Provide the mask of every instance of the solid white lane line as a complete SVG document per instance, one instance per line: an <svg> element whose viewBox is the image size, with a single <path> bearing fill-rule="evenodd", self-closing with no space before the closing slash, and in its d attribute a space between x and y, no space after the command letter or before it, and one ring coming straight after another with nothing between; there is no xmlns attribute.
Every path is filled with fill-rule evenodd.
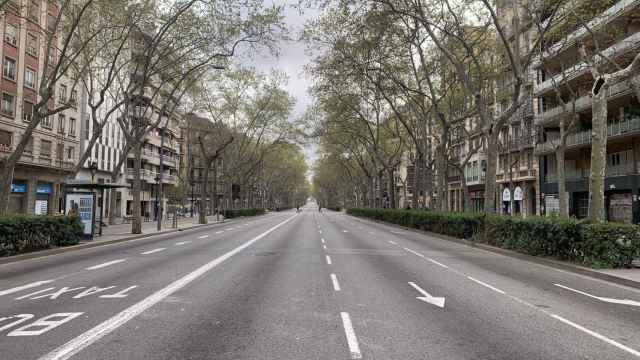
<svg viewBox="0 0 640 360"><path fill-rule="evenodd" d="M218 231L214 234L219 234L223 233L223 231Z"/></svg>
<svg viewBox="0 0 640 360"><path fill-rule="evenodd" d="M427 258L427 260L441 267L448 269L449 267L446 265L435 260L431 258Z"/></svg>
<svg viewBox="0 0 640 360"><path fill-rule="evenodd" d="M173 245L175 246L179 246L191 243L191 241L181 241L183 242L179 242L175 244Z"/></svg>
<svg viewBox="0 0 640 360"><path fill-rule="evenodd" d="M325 244L323 243L325 243L325 239L323 238L321 238L321 243Z"/></svg>
<svg viewBox="0 0 640 360"><path fill-rule="evenodd" d="M41 357L40 360L61 360L68 359L82 350L118 328L151 307L184 287L256 242L291 220L295 217L295 215L278 224L236 248L213 260L205 264L183 277L173 282L164 288L156 292L139 302L133 305L93 328L55 349L51 352Z"/></svg>
<svg viewBox="0 0 640 360"><path fill-rule="evenodd" d="M600 334L586 328L570 321L562 317L555 314L551 314L552 317L568 325L573 327L594 337L616 347L637 357L640 357L640 351L635 350L629 347L615 341Z"/></svg>
<svg viewBox="0 0 640 360"><path fill-rule="evenodd" d="M467 276L468 279L477 283L494 291L504 295L505 294L507 294L504 291L497 288L493 286L474 278L470 276Z"/></svg>
<svg viewBox="0 0 640 360"><path fill-rule="evenodd" d="M640 306L640 302L628 299L618 299L598 296L594 295L578 290L556 283L555 286L586 296L595 299L605 302L624 305L635 306Z"/></svg>
<svg viewBox="0 0 640 360"><path fill-rule="evenodd" d="M403 247L403 249L411 253L420 257L425 258L425 256L424 255L413 250L405 247Z"/></svg>
<svg viewBox="0 0 640 360"><path fill-rule="evenodd" d="M6 295L18 292L43 285L46 284L53 282L55 280L45 280L43 281L39 281L8 289L0 291L0 296Z"/></svg>
<svg viewBox="0 0 640 360"><path fill-rule="evenodd" d="M336 275L332 273L330 276L332 281L333 287L335 291L340 291L341 289Z"/></svg>
<svg viewBox="0 0 640 360"><path fill-rule="evenodd" d="M326 255L326 261L328 265L332 265L332 261L329 255Z"/></svg>
<svg viewBox="0 0 640 360"><path fill-rule="evenodd" d="M147 255L159 252L166 250L166 248L159 248L155 249L140 253L143 255Z"/></svg>
<svg viewBox="0 0 640 360"><path fill-rule="evenodd" d="M115 260L108 262L100 264L86 268L85 270L93 270L98 269L109 266L115 264L120 263L125 261L127 259L117 259L119 260Z"/></svg>
<svg viewBox="0 0 640 360"><path fill-rule="evenodd" d="M393 241L387 241L390 243L394 245L397 245L397 243Z"/></svg>
<svg viewBox="0 0 640 360"><path fill-rule="evenodd" d="M352 324L349 314L346 312L342 312L340 313L342 320L344 329L348 345L352 359L361 359L362 357L357 338L354 330Z"/></svg>
<svg viewBox="0 0 640 360"><path fill-rule="evenodd" d="M199 236L198 239L203 239L209 237L209 235L201 235L203 236Z"/></svg>

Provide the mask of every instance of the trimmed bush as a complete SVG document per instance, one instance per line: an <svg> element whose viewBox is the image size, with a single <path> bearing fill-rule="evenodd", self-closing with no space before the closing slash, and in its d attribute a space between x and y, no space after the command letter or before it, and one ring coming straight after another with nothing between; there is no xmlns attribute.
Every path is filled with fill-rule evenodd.
<svg viewBox="0 0 640 360"><path fill-rule="evenodd" d="M265 214L265 210L260 208L248 208L244 209L226 209L223 214L225 218L230 218L245 217L261 215Z"/></svg>
<svg viewBox="0 0 640 360"><path fill-rule="evenodd" d="M467 239L535 256L551 257L595 267L629 267L633 260L640 257L640 226L613 223L599 224L591 224L568 218L531 216L526 218L470 213L444 213L414 210L367 209L348 209L347 213L356 216L368 218L455 237Z"/></svg>
<svg viewBox="0 0 640 360"><path fill-rule="evenodd" d="M83 226L78 216L41 216L21 214L14 214L0 217L0 256L6 256L49 248L53 246L66 246L78 244L83 235Z"/></svg>
<svg viewBox="0 0 640 360"><path fill-rule="evenodd" d="M438 233L456 237L470 239L478 232L478 228L482 225L482 221L483 215L474 213L443 213L419 210L370 209L368 208L360 208L358 209L348 209L347 213L353 215L392 223L400 225Z"/></svg>
<svg viewBox="0 0 640 360"><path fill-rule="evenodd" d="M607 224L585 224L581 229L582 241L577 249L584 262L596 267L608 268L609 267L622 267L629 266L635 258L640 258L640 227L636 225L605 223Z"/></svg>

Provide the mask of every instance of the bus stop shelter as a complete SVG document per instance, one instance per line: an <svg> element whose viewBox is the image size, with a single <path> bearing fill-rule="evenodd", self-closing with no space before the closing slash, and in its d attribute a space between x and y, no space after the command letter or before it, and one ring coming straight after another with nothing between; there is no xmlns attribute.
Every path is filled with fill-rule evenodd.
<svg viewBox="0 0 640 360"><path fill-rule="evenodd" d="M105 206L104 201L104 193L106 189L111 189L127 187L127 185L106 183L97 183L85 180L71 180L63 185L63 196L64 202L63 206L66 214L75 213L79 216L83 224L85 237L92 239L95 235L102 236L102 226ZM102 200L99 213L97 215L97 196L99 193ZM96 223L99 225L97 235L96 232Z"/></svg>

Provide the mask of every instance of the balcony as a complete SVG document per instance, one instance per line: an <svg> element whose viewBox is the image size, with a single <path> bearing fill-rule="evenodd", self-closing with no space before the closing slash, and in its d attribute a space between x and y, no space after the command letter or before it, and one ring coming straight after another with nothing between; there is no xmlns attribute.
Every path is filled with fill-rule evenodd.
<svg viewBox="0 0 640 360"><path fill-rule="evenodd" d="M628 12L636 8L640 4L640 0L621 0L588 22L588 27L581 26L562 40L552 46L544 55L545 58L555 56L576 43L585 36L589 36L589 31L595 31ZM560 9L560 14L564 11L568 11ZM541 26L546 27L546 22ZM567 6L572 4L567 2Z"/></svg>
<svg viewBox="0 0 640 360"><path fill-rule="evenodd" d="M536 116L536 125L544 125L555 119L561 115L568 114L572 108L571 103L567 103L566 107L560 106L555 107L541 113ZM627 80L622 80L609 86L607 97L609 101L631 94L633 92ZM580 97L576 101L575 108L577 113L583 112L591 109L592 105L592 100L590 95ZM640 76L636 76L635 80L640 81Z"/></svg>
<svg viewBox="0 0 640 360"><path fill-rule="evenodd" d="M484 184L486 179L486 175L484 173L480 175L478 175L466 176L466 180L467 186L478 185Z"/></svg>
<svg viewBox="0 0 640 360"><path fill-rule="evenodd" d="M607 132L608 139L619 136L623 136L640 131L640 118L634 118L628 120L608 125ZM587 145L591 144L592 138L591 129L570 134L567 138L567 148ZM546 154L554 152L560 141L558 134L554 138L544 143L540 143L536 145L536 154Z"/></svg>
<svg viewBox="0 0 640 360"><path fill-rule="evenodd" d="M606 169L605 176L610 177L634 175L639 174L634 169L633 163L628 162L616 165L607 164ZM590 175L590 168L567 168L565 171L565 177L566 181L585 181L589 179ZM557 174L546 174L544 181L546 183L554 183L558 182Z"/></svg>

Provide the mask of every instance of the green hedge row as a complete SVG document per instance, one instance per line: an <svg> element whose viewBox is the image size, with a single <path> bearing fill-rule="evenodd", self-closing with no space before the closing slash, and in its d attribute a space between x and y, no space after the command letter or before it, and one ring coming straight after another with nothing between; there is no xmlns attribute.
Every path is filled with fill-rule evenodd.
<svg viewBox="0 0 640 360"><path fill-rule="evenodd" d="M41 216L21 214L13 214L0 217L0 256L7 256L21 253L49 248L53 246L67 246L77 244L81 239L83 235L83 226L78 216Z"/></svg>
<svg viewBox="0 0 640 360"><path fill-rule="evenodd" d="M223 214L225 218L229 218L244 217L261 215L265 214L265 210L260 208L247 208L243 209L226 209Z"/></svg>
<svg viewBox="0 0 640 360"><path fill-rule="evenodd" d="M347 209L348 214L387 222L418 229L470 240L531 255L549 257L575 262L595 267L628 267L635 258L640 258L640 226L614 223L594 224L567 218L530 216L526 218L498 216L488 216L476 213L444 213L414 210L366 209Z"/></svg>

